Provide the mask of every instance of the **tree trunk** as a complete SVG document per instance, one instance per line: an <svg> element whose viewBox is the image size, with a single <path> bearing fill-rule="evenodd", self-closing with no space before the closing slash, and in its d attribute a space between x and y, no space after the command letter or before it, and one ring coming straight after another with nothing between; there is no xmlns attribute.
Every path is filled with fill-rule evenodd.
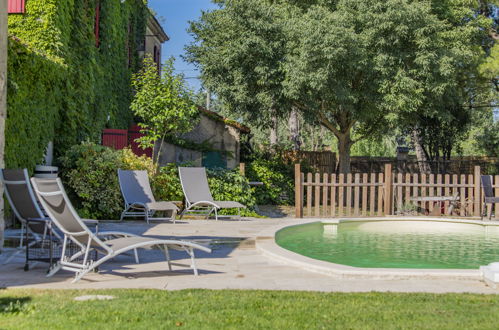
<svg viewBox="0 0 499 330"><path fill-rule="evenodd" d="M301 143L300 138L300 130L299 123L300 125L297 109L293 107L288 120L289 130L290 140L292 141L293 145L293 150L298 151L296 150L300 150Z"/></svg>
<svg viewBox="0 0 499 330"><path fill-rule="evenodd" d="M5 134L5 125L7 110L7 65L8 29L7 0L0 0L0 168L4 168L5 164L4 162ZM3 249L4 235L4 210L3 187L2 183L0 181L0 250Z"/></svg>
<svg viewBox="0 0 499 330"><path fill-rule="evenodd" d="M275 147L278 143L278 120L277 116L273 115L271 119L270 137L270 145L271 147Z"/></svg>
<svg viewBox="0 0 499 330"><path fill-rule="evenodd" d="M350 130L347 131L336 136L338 140L338 164L337 169L338 167L337 173L351 173L350 160L350 150L352 145L351 134Z"/></svg>
<svg viewBox="0 0 499 330"><path fill-rule="evenodd" d="M412 139L414 146L418 163L418 166L421 173L425 173L426 174L431 173L431 166L430 166L427 154L424 149L422 143L421 137L417 129L413 129L412 134Z"/></svg>

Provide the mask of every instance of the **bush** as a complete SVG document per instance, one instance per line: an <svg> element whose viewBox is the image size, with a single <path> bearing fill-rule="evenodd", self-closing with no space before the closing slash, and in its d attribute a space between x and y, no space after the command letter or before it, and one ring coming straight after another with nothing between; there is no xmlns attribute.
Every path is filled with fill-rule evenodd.
<svg viewBox="0 0 499 330"><path fill-rule="evenodd" d="M148 171L153 192L157 200L180 201L184 199L176 164L170 164L159 169L158 173L154 175L154 166L151 159L145 156L137 157L130 149L119 150L119 151L91 143L86 142L69 149L64 156L60 158L61 168L61 176L71 198L80 215L85 218L102 219L118 219L123 210L124 202L121 195L117 174L117 169L136 170L144 170ZM258 216L253 210L255 203L255 199L252 191L248 184L248 180L235 171L219 170L208 170L208 177L209 184L214 198L218 200L231 200L240 202L249 208L241 212L245 216ZM220 214L234 214L234 210L225 210Z"/></svg>
<svg viewBox="0 0 499 330"><path fill-rule="evenodd" d="M86 142L80 145L76 145L69 149L64 156L60 158L61 166L61 177L81 217L99 219L118 219L123 207L123 201L120 190L117 175L117 169L124 166L122 153L109 148Z"/></svg>
<svg viewBox="0 0 499 330"><path fill-rule="evenodd" d="M254 188L256 191L256 202L260 205L294 205L294 170L292 165L285 164L279 158L266 159L260 158L252 161L247 168L247 176L253 181L258 181L263 182L263 186L258 186Z"/></svg>
<svg viewBox="0 0 499 330"><path fill-rule="evenodd" d="M238 170L227 171L229 170L218 169L220 170L208 170L208 180L211 192L215 200L230 201L235 201L247 206L247 209L242 209L240 213L244 216L259 216L253 210L256 204L256 200L253 194L252 188L249 185L249 181L247 177L241 175ZM237 210L231 209L226 209L219 212L221 214L237 214Z"/></svg>

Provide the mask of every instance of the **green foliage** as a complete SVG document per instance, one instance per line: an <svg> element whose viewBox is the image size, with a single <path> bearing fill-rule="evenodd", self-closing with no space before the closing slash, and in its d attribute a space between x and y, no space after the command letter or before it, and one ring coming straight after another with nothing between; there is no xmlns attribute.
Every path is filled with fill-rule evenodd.
<svg viewBox="0 0 499 330"><path fill-rule="evenodd" d="M262 125L272 116L289 110L291 106L301 111L304 117L320 123L337 137L340 156L340 171L348 170L347 161L351 146L359 139L372 137L386 132L393 125L403 125L425 122L421 117L435 119L447 126L460 115L454 112L466 99L469 90L475 90L476 66L485 53L480 47L486 36L490 20L474 14L479 2L446 0L433 3L426 1L392 0L361 1L353 0L292 2L260 0L220 1L220 9L205 13L191 27L195 40L187 49L191 61L201 66L203 82L222 99L223 103L241 113L243 117ZM351 138L352 129L356 130L358 139Z"/></svg>
<svg viewBox="0 0 499 330"><path fill-rule="evenodd" d="M112 149L90 143L72 146L60 160L62 166L61 175L66 188L70 194L71 198L81 217L97 219L118 219L123 207L123 202L119 186L117 175L117 169L124 167L121 153Z"/></svg>
<svg viewBox="0 0 499 330"><path fill-rule="evenodd" d="M256 200L254 196L247 177L241 175L238 170L208 169L207 171L210 190L214 199L224 201L235 201L247 206L247 209L242 209L240 213L244 216L258 216L253 210L256 204ZM220 211L220 214L237 214L237 210L224 209Z"/></svg>
<svg viewBox="0 0 499 330"><path fill-rule="evenodd" d="M148 54L144 59L142 67L139 72L132 76L132 83L135 93L133 100L131 104L131 108L135 115L141 118L142 122L140 124L144 136L138 139L142 148L146 148L153 147L156 141L160 141L160 146L164 142L166 137L191 130L195 123L195 120L198 114L197 108L192 101L191 93L186 86L182 76L174 74L173 59L170 59L163 67L162 77L158 73L157 65ZM160 152L157 152L155 162L160 158Z"/></svg>
<svg viewBox="0 0 499 330"><path fill-rule="evenodd" d="M139 157L133 154L130 149L115 150L88 142L84 142L69 149L64 156L60 158L61 166L61 176L75 206L82 217L97 219L118 219L124 205L117 176L117 169L132 170L146 170L149 175L151 187L157 200L176 201L184 201L183 193L178 175L178 170L176 164L170 164L155 171L156 167L150 158L143 156ZM210 188L214 198L218 200L231 200L243 203L249 208L242 212L243 216L258 216L253 210L255 203L255 198L246 178L235 171L219 170L208 170ZM225 210L220 214L234 214L233 210Z"/></svg>
<svg viewBox="0 0 499 330"><path fill-rule="evenodd" d="M477 136L477 143L479 148L488 156L495 157L499 157L499 121L495 121L494 123L485 127L483 132Z"/></svg>
<svg viewBox="0 0 499 330"><path fill-rule="evenodd" d="M8 167L32 167L41 161L48 142L54 141L56 155L61 155L71 146L87 139L98 141L102 130L107 124L117 128L127 128L131 118L129 107L131 95L130 76L138 67L138 47L143 39L148 12L142 1L101 1L100 46L96 47L94 29L96 0L77 1L73 0L31 0L26 2L26 15L9 15L9 32L11 36L9 41L8 76L8 111L6 139L6 159ZM127 68L127 48L129 44L131 49L130 64Z"/></svg>
<svg viewBox="0 0 499 330"><path fill-rule="evenodd" d="M283 163L282 159L274 158L259 158L252 161L247 167L247 176L253 181L263 182L263 186L256 186L255 188L257 205L294 205L294 170L292 165L288 165Z"/></svg>

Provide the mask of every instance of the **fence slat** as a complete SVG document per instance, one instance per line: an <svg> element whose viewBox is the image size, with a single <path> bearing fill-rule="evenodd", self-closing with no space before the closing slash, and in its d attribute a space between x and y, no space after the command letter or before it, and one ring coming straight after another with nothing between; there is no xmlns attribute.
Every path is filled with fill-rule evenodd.
<svg viewBox="0 0 499 330"><path fill-rule="evenodd" d="M359 186L355 186L354 189L354 215L357 216L361 213L359 213L360 195L360 188ZM354 177L354 179L356 184L360 184L360 174L358 173L356 173Z"/></svg>
<svg viewBox="0 0 499 330"><path fill-rule="evenodd" d="M323 185L323 191L322 202L323 200L322 207L322 213L323 217L327 217L328 215L328 185L327 187L328 180L328 176L330 176L326 173L324 173L323 176L323 183L326 185Z"/></svg>
<svg viewBox="0 0 499 330"><path fill-rule="evenodd" d="M435 184L435 179L434 174L430 174L429 177L429 184L431 185ZM429 187L429 191L428 192L430 197L433 197L434 195L434 187ZM434 208L434 203L432 202L430 202L428 208L429 206L429 212L432 213Z"/></svg>
<svg viewBox="0 0 499 330"><path fill-rule="evenodd" d="M466 214L466 189L465 187L461 187L460 190L460 216L465 216ZM466 182L466 175L462 174L460 177L460 184L465 184Z"/></svg>
<svg viewBox="0 0 499 330"><path fill-rule="evenodd" d="M495 196L499 196L499 175L495 175L494 179L495 191ZM499 203L496 203L495 206L495 217L496 219L499 218Z"/></svg>
<svg viewBox="0 0 499 330"><path fill-rule="evenodd" d="M444 188L445 192L445 196L450 196L450 176L449 174L445 174L445 183L446 187ZM448 212L448 210L450 202L449 201L445 201L444 204L444 212L442 213L447 214Z"/></svg>
<svg viewBox="0 0 499 330"><path fill-rule="evenodd" d="M473 210L474 206L474 201L473 196L474 188L470 186L469 188L468 186L468 213L469 215L473 215L474 214ZM471 174L469 175L468 176L468 183L473 183L473 175Z"/></svg>
<svg viewBox="0 0 499 330"><path fill-rule="evenodd" d="M410 203L412 204L410 200L410 196L411 194L410 190L411 190L410 186L407 185L405 188L405 203L409 204ZM411 177L412 177L410 173L406 173L405 178L405 183L407 184L411 184Z"/></svg>
<svg viewBox="0 0 499 330"><path fill-rule="evenodd" d="M474 209L473 215L476 216L480 216L481 202L480 200L481 192L480 193L481 187L480 168L479 166L475 166L474 171L474 197L473 201Z"/></svg>
<svg viewBox="0 0 499 330"><path fill-rule="evenodd" d="M344 207L344 188L341 186L339 186L338 189L338 199L339 197L338 205L339 217L345 216L343 211ZM343 173L339 174L339 184L340 184L344 183L344 177L345 177Z"/></svg>
<svg viewBox="0 0 499 330"><path fill-rule="evenodd" d="M336 188L335 186L331 186L330 191L331 189L331 216L334 218L336 215ZM331 183L336 183L336 174L331 174Z"/></svg>
<svg viewBox="0 0 499 330"><path fill-rule="evenodd" d="M303 184L302 177L301 168L300 164L295 164L295 217L299 218L303 218L303 205L302 194ZM243 174L245 172L245 168L244 163L240 163L240 170Z"/></svg>
<svg viewBox="0 0 499 330"><path fill-rule="evenodd" d="M370 216L374 216L375 214L375 203L376 187L372 185L370 187L370 199L369 212ZM376 175L375 173L371 173L370 179L370 183L372 183L376 182Z"/></svg>
<svg viewBox="0 0 499 330"><path fill-rule="evenodd" d="M307 186L307 216L310 217L312 216L312 186ZM312 183L312 173L307 173L307 181L308 183Z"/></svg>
<svg viewBox="0 0 499 330"><path fill-rule="evenodd" d="M316 217L320 217L320 185L316 185L315 188L315 201L314 216ZM315 182L316 184L320 184L320 173L316 173L315 176Z"/></svg>
<svg viewBox="0 0 499 330"><path fill-rule="evenodd" d="M384 191L383 192L384 185L380 186L378 186L378 216L382 216L384 211L383 209L383 205ZM383 173L379 173L378 176L379 180L377 181L380 183L384 183L384 175Z"/></svg>
<svg viewBox="0 0 499 330"><path fill-rule="evenodd" d="M416 198L419 197L419 176L418 174L414 174L413 177L413 182L415 185L414 184L411 198L412 197ZM417 208L421 208L422 207L420 202L416 201L415 202L415 206L416 204Z"/></svg>
<svg viewBox="0 0 499 330"><path fill-rule="evenodd" d="M367 216L367 204L368 188L365 184L369 183L368 182L368 175L367 173L363 173L362 176L362 182L364 185L362 188L362 214L363 216Z"/></svg>
<svg viewBox="0 0 499 330"><path fill-rule="evenodd" d="M346 210L347 216L351 216L352 212L351 213L352 205L352 188L351 186L347 186L346 201ZM346 179L347 177L347 183L350 184L352 183L352 175L351 173L347 173Z"/></svg>
<svg viewBox="0 0 499 330"><path fill-rule="evenodd" d="M397 185L398 183L396 195L397 197L397 209L398 213L400 213L403 207L403 191L402 193L403 188L401 184L403 183L403 175L402 173L398 173L397 176Z"/></svg>
<svg viewBox="0 0 499 330"><path fill-rule="evenodd" d="M453 186L451 194L453 195L451 196L456 196L456 194L459 194L459 188ZM458 176L459 175L455 174L453 175L452 176L452 183L454 184L458 183ZM454 209L454 213L458 210Z"/></svg>

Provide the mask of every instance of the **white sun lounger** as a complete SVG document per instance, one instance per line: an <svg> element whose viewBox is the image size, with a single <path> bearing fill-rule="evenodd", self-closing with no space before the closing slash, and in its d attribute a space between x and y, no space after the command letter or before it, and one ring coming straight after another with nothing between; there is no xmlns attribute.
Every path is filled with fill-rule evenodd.
<svg viewBox="0 0 499 330"><path fill-rule="evenodd" d="M176 205L171 202L163 201L156 202L150 186L148 176L146 171L138 171L124 170L118 169L118 175L120 187L125 203L125 208L121 215L120 220L122 220L126 217L132 217L143 216L148 224L150 220L172 220L175 224L175 220L178 209ZM166 211L171 212L171 217L152 217L156 211Z"/></svg>
<svg viewBox="0 0 499 330"><path fill-rule="evenodd" d="M209 187L205 167L178 167L179 175L186 202L184 209L181 215L190 214L206 215L206 219L213 213L215 214L215 219L218 220L218 210L228 208L238 208L238 216L241 220L240 212L241 208L247 207L238 202L232 201L215 201L212 196Z"/></svg>
<svg viewBox="0 0 499 330"><path fill-rule="evenodd" d="M187 241L160 239L137 236L120 238L103 241L88 229L71 204L64 190L60 179L48 179L32 178L31 180L35 192L43 207L52 221L64 233L64 243L60 261L52 268L47 276L51 276L61 269L71 271L75 273L74 283L91 271L95 270L100 265L116 256L138 248L151 248L156 245L163 250L167 260L170 271L171 265L169 253L169 249L173 249L187 252L191 259L191 266L195 275L199 275L195 262L194 248L210 253L211 249L196 243ZM65 246L68 241L73 241L81 250L70 256L66 256ZM92 250L96 250L104 256L94 261L89 259L89 255ZM82 257L83 261L76 261Z"/></svg>

